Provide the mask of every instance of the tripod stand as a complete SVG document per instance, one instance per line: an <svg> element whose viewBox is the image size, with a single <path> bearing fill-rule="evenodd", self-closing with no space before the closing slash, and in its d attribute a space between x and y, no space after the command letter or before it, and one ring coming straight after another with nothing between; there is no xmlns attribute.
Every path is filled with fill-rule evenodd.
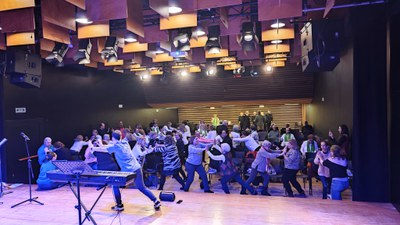
<svg viewBox="0 0 400 225"><path fill-rule="evenodd" d="M27 136L23 133L21 133L25 141L25 144L27 153L28 171L29 189L29 199L23 201L12 206L10 207L13 208L27 202L35 202L41 205L44 205L44 203L42 203L36 200L38 197L33 197L32 199L32 191L31 189L32 179L34 176L31 162L31 158L34 158L30 156L28 145L27 141L30 140L28 136Z"/></svg>

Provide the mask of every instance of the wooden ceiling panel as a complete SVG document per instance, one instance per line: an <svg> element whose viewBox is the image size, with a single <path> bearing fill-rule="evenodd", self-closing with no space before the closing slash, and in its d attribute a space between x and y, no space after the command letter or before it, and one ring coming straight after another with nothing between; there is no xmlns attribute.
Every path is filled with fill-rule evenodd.
<svg viewBox="0 0 400 225"><path fill-rule="evenodd" d="M54 41L67 44L70 44L69 30L65 28L61 27L45 21L42 21L43 34L43 38Z"/></svg>
<svg viewBox="0 0 400 225"><path fill-rule="evenodd" d="M242 0L197 0L197 7L195 8L200 9L217 8L222 7L236 5L242 4Z"/></svg>
<svg viewBox="0 0 400 225"><path fill-rule="evenodd" d="M106 66L122 66L124 64L124 60L120 59L115 62L111 62L103 61L105 67Z"/></svg>
<svg viewBox="0 0 400 225"><path fill-rule="evenodd" d="M173 57L172 57L167 53L161 53L163 54L159 54L155 55L155 58L154 56L152 60L154 63L163 62L172 62L174 60Z"/></svg>
<svg viewBox="0 0 400 225"><path fill-rule="evenodd" d="M0 11L4 11L17 9L33 7L35 6L35 0L1 0L0 9Z"/></svg>
<svg viewBox="0 0 400 225"><path fill-rule="evenodd" d="M290 39L294 39L295 35L294 32L294 28L281 28L279 29L272 29L266 30L262 32L262 41L283 40Z"/></svg>
<svg viewBox="0 0 400 225"><path fill-rule="evenodd" d="M51 52L53 49L55 45L55 42L54 41L42 38L40 40L40 49L46 51Z"/></svg>
<svg viewBox="0 0 400 225"><path fill-rule="evenodd" d="M103 37L110 36L110 27L108 22L98 22L88 25L78 25L78 37L79 39L90 38Z"/></svg>
<svg viewBox="0 0 400 225"><path fill-rule="evenodd" d="M127 30L128 30L144 38L145 32L143 25L143 6L142 1L132 0L127 0L127 15L126 24Z"/></svg>
<svg viewBox="0 0 400 225"><path fill-rule="evenodd" d="M71 30L76 31L75 12L75 6L66 2L63 0L42 0L41 5L42 19L46 21L54 24Z"/></svg>
<svg viewBox="0 0 400 225"><path fill-rule="evenodd" d="M166 18L170 17L169 16L169 11L168 7L169 3L169 0L149 0L149 5L151 9L152 9L163 17Z"/></svg>
<svg viewBox="0 0 400 225"><path fill-rule="evenodd" d="M220 53L214 54L210 54L207 52L205 52L205 57L206 59L211 58L218 58L225 57L229 56L229 50L227 49L222 49L221 48Z"/></svg>
<svg viewBox="0 0 400 225"><path fill-rule="evenodd" d="M139 36L139 42L154 43L165 41L165 42L169 41L169 34L167 30L160 30L158 25L153 25L155 26L148 26L144 28L144 38L140 38Z"/></svg>
<svg viewBox="0 0 400 225"><path fill-rule="evenodd" d="M160 18L160 30L164 30L181 28L192 27L196 27L197 25L197 13L185 13L187 14L182 14L170 16L169 18Z"/></svg>
<svg viewBox="0 0 400 225"><path fill-rule="evenodd" d="M202 36L195 39L196 38L191 38L190 43L190 48L196 48L203 47L205 46L208 39L207 36Z"/></svg>
<svg viewBox="0 0 400 225"><path fill-rule="evenodd" d="M128 17L127 2L127 0L86 0L86 10L89 18L94 21L105 21L119 19L124 19Z"/></svg>
<svg viewBox="0 0 400 225"><path fill-rule="evenodd" d="M64 0L84 10L86 9L85 0Z"/></svg>
<svg viewBox="0 0 400 225"><path fill-rule="evenodd" d="M271 20L284 18L301 17L302 15L302 0L258 0L258 8L264 10L259 10L258 17L259 21Z"/></svg>
<svg viewBox="0 0 400 225"><path fill-rule="evenodd" d="M10 33L21 32L34 31L35 29L35 25L34 8L23 8L25 9L20 9L2 12L0 14L0 19L3 33Z"/></svg>
<svg viewBox="0 0 400 225"><path fill-rule="evenodd" d="M138 52L144 52L148 50L148 44L146 43L142 43L137 42L133 43L125 44L124 48L123 49L123 53Z"/></svg>
<svg viewBox="0 0 400 225"><path fill-rule="evenodd" d="M91 61L89 64L85 64L84 66L92 68L98 68L97 64L99 63L97 62L96 62L92 60Z"/></svg>
<svg viewBox="0 0 400 225"><path fill-rule="evenodd" d="M269 45L265 45L264 48L264 54L279 53L290 52L290 45L288 44L273 44Z"/></svg>
<svg viewBox="0 0 400 225"><path fill-rule="evenodd" d="M33 32L23 32L21 33L11 33L6 35L6 42L7 46L13 46L24 45L28 45L35 44L35 33Z"/></svg>

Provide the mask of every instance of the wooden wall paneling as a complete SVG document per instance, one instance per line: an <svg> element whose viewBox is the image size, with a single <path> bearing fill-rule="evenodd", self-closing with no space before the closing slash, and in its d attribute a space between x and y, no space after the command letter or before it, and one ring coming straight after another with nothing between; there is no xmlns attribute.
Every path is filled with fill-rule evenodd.
<svg viewBox="0 0 400 225"><path fill-rule="evenodd" d="M127 0L86 0L86 10L89 18L94 21L105 21L119 19L124 19L128 17L128 13L127 8L128 7ZM140 2L142 1L137 1Z"/></svg>
<svg viewBox="0 0 400 225"><path fill-rule="evenodd" d="M167 18L169 17L169 11L168 7L169 3L169 0L149 0L149 7L162 16L162 17Z"/></svg>
<svg viewBox="0 0 400 225"><path fill-rule="evenodd" d="M258 9L262 9L264 10L259 10L258 16L258 20L261 21L271 20L285 18L299 17L302 16L302 0L258 0Z"/></svg>
<svg viewBox="0 0 400 225"><path fill-rule="evenodd" d="M71 30L76 31L75 12L75 6L66 2L63 0L42 0L41 5L42 19L46 21L67 29Z"/></svg>
<svg viewBox="0 0 400 225"><path fill-rule="evenodd" d="M85 0L64 0L84 10L86 9L86 7Z"/></svg>
<svg viewBox="0 0 400 225"><path fill-rule="evenodd" d="M265 104L261 104L265 107L261 108L260 109L259 105L250 105L246 106L242 105L225 105L222 101L221 104L213 109L208 106L201 105L190 108L178 108L178 117L180 122L186 120L198 124L200 120L204 120L206 123L211 124L211 118L214 114L218 114L219 120L225 120L229 121L232 125L237 124L239 125L238 117L241 112L249 111L250 115L258 111L266 113L269 109L273 116L273 121L280 128L284 127L288 123L294 128L296 123L302 122L302 104L294 105L276 104L278 105Z"/></svg>
<svg viewBox="0 0 400 225"><path fill-rule="evenodd" d="M108 20L107 22L99 22L88 25L78 25L78 37L79 39L90 38L103 37L110 36L110 28Z"/></svg>
<svg viewBox="0 0 400 225"><path fill-rule="evenodd" d="M23 32L21 33L10 33L6 34L6 40L7 46L13 46L24 45L28 45L35 44L35 33L33 32Z"/></svg>
<svg viewBox="0 0 400 225"><path fill-rule="evenodd" d="M127 30L128 30L142 37L146 36L145 35L145 31L143 25L143 5L142 1L132 0L127 0L127 15L126 24Z"/></svg>
<svg viewBox="0 0 400 225"><path fill-rule="evenodd" d="M0 11L4 11L17 9L33 7L35 6L35 0L2 0L0 6Z"/></svg>
<svg viewBox="0 0 400 225"><path fill-rule="evenodd" d="M69 30L67 29L53 24L42 20L43 36L43 38L54 41L67 44L70 44Z"/></svg>
<svg viewBox="0 0 400 225"><path fill-rule="evenodd" d="M160 30L164 30L181 28L192 27L196 27L197 25L197 13L188 13L184 14L180 14L171 16L168 18L160 18Z"/></svg>
<svg viewBox="0 0 400 225"><path fill-rule="evenodd" d="M228 6L237 5L242 4L242 0L197 0L197 9L201 9L216 8Z"/></svg>
<svg viewBox="0 0 400 225"><path fill-rule="evenodd" d="M2 32L5 33L10 33L23 32L34 31L35 29L35 23L34 8L23 8L25 9L20 9L2 12L0 14L0 19L2 27Z"/></svg>
<svg viewBox="0 0 400 225"><path fill-rule="evenodd" d="M53 49L55 45L55 42L54 41L42 38L40 40L40 49L46 51L51 52Z"/></svg>

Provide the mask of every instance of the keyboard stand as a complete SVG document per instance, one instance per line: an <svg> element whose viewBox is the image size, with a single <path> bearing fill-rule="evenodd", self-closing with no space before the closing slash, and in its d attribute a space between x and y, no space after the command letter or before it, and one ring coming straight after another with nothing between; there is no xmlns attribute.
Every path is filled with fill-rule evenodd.
<svg viewBox="0 0 400 225"><path fill-rule="evenodd" d="M88 209L81 200L80 197L80 193L79 182L77 182L77 186L76 191L73 186L74 186L73 183L70 182L68 183L71 190L74 194L78 201L78 205L77 205L74 207L78 210L79 216L80 218L81 216L81 210L79 209L83 208L85 212L85 217L82 222L81 218L78 220L80 220L79 223L80 225L84 223L86 220L91 221L94 225L98 225L97 224L94 219L91 215L91 213L94 208L104 193L107 187L107 185L106 184L96 189L98 191L102 190L94 203L90 208L88 211Z"/></svg>

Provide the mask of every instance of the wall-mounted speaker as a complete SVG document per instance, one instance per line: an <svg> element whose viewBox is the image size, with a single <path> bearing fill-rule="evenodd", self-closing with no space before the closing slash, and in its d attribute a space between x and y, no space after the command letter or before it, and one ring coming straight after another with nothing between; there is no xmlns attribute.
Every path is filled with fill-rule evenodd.
<svg viewBox="0 0 400 225"><path fill-rule="evenodd" d="M16 52L14 53L8 53L6 58L7 62L6 73L9 74L18 73L25 74L29 74L39 76L41 76L42 72L42 63L41 59L39 55L31 54L20 52Z"/></svg>
<svg viewBox="0 0 400 225"><path fill-rule="evenodd" d="M10 81L11 83L21 87L28 88L39 88L41 85L42 76L40 75L25 74L19 73L15 73L10 75Z"/></svg>
<svg viewBox="0 0 400 225"><path fill-rule="evenodd" d="M340 55L341 41L343 33L343 28L342 21L332 20L324 20L322 21L314 21L306 23L301 30L301 34L302 68L304 72L312 72L331 71L337 66L340 61Z"/></svg>

